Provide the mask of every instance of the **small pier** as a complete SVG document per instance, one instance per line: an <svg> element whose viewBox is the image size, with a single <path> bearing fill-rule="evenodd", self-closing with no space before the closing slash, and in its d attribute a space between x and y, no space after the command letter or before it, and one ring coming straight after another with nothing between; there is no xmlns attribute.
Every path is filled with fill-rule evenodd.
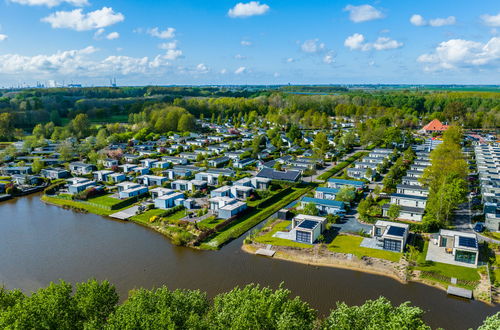
<svg viewBox="0 0 500 330"><path fill-rule="evenodd" d="M447 293L447 294L464 298L471 299L472 299L473 293L471 290L461 288L453 286L448 286Z"/></svg>

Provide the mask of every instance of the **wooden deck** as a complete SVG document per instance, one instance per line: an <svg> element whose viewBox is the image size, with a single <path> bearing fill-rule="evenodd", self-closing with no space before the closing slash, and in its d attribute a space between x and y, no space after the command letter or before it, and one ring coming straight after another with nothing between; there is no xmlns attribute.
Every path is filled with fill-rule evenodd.
<svg viewBox="0 0 500 330"><path fill-rule="evenodd" d="M450 295L452 295L464 298L471 299L472 299L473 292L470 290L457 287L453 286L448 286L447 293Z"/></svg>

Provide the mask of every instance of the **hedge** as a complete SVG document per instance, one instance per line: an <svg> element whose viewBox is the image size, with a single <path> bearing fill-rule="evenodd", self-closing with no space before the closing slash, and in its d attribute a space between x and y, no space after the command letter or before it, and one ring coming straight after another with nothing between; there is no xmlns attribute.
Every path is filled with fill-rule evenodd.
<svg viewBox="0 0 500 330"><path fill-rule="evenodd" d="M250 214L246 217L244 216L235 221L225 230L214 237L208 242L202 244L201 247L205 249L216 249L231 240L239 237L249 230L281 209L309 191L313 189L316 185L310 185L306 187L289 194L270 206L261 210L254 214Z"/></svg>
<svg viewBox="0 0 500 330"><path fill-rule="evenodd" d="M363 157L369 153L366 152L358 152L335 166L329 170L320 175L317 179L320 180L325 180L325 181L337 173L341 171L355 161L360 158Z"/></svg>

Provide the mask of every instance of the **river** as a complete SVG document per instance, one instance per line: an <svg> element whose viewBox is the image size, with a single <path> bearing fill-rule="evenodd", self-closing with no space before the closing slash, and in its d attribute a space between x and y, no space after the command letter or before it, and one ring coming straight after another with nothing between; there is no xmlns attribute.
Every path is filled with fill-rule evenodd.
<svg viewBox="0 0 500 330"><path fill-rule="evenodd" d="M466 301L448 297L443 291L417 283L402 284L390 278L347 270L323 267L315 267L246 254L240 250L241 239L235 240L219 251L198 251L171 245L168 240L159 234L133 223L115 221L91 214L82 214L45 204L39 200L40 195L32 195L0 203L0 282L10 289L19 288L29 292L59 279L63 279L72 283L83 281L93 277L99 280L106 279L115 284L121 296L125 297L130 289L141 287L151 288L166 285L171 289L180 288L199 289L207 292L211 296L239 285L258 283L266 286L277 287L281 282L292 291L293 296L298 295L324 314L339 301L344 301L348 304L361 304L367 299L373 299L383 295L396 303L410 301L426 311L425 319L433 327L443 327L447 329L465 329L478 326L484 318L500 309L475 301Z"/></svg>

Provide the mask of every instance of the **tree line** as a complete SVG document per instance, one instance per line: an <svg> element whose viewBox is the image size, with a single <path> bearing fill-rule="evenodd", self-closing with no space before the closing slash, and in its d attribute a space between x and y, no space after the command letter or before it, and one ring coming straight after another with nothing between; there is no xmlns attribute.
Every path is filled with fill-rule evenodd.
<svg viewBox="0 0 500 330"><path fill-rule="evenodd" d="M432 329L423 321L424 312L421 308L413 306L408 302L395 306L387 298L366 301L362 306L350 306L339 302L326 318L320 318L317 311L299 297L291 298L291 292L281 286L276 290L252 284L216 295L213 299L208 299L207 294L198 290L173 290L163 287L151 290L143 289L132 290L127 300L121 303L115 287L106 281L89 280L83 283L78 283L75 288L63 281L51 284L27 296L18 290L8 290L0 287L0 327L22 329L284 329L343 329L347 330L382 329ZM487 318L478 329L482 330L498 329L500 325L500 312Z"/></svg>

